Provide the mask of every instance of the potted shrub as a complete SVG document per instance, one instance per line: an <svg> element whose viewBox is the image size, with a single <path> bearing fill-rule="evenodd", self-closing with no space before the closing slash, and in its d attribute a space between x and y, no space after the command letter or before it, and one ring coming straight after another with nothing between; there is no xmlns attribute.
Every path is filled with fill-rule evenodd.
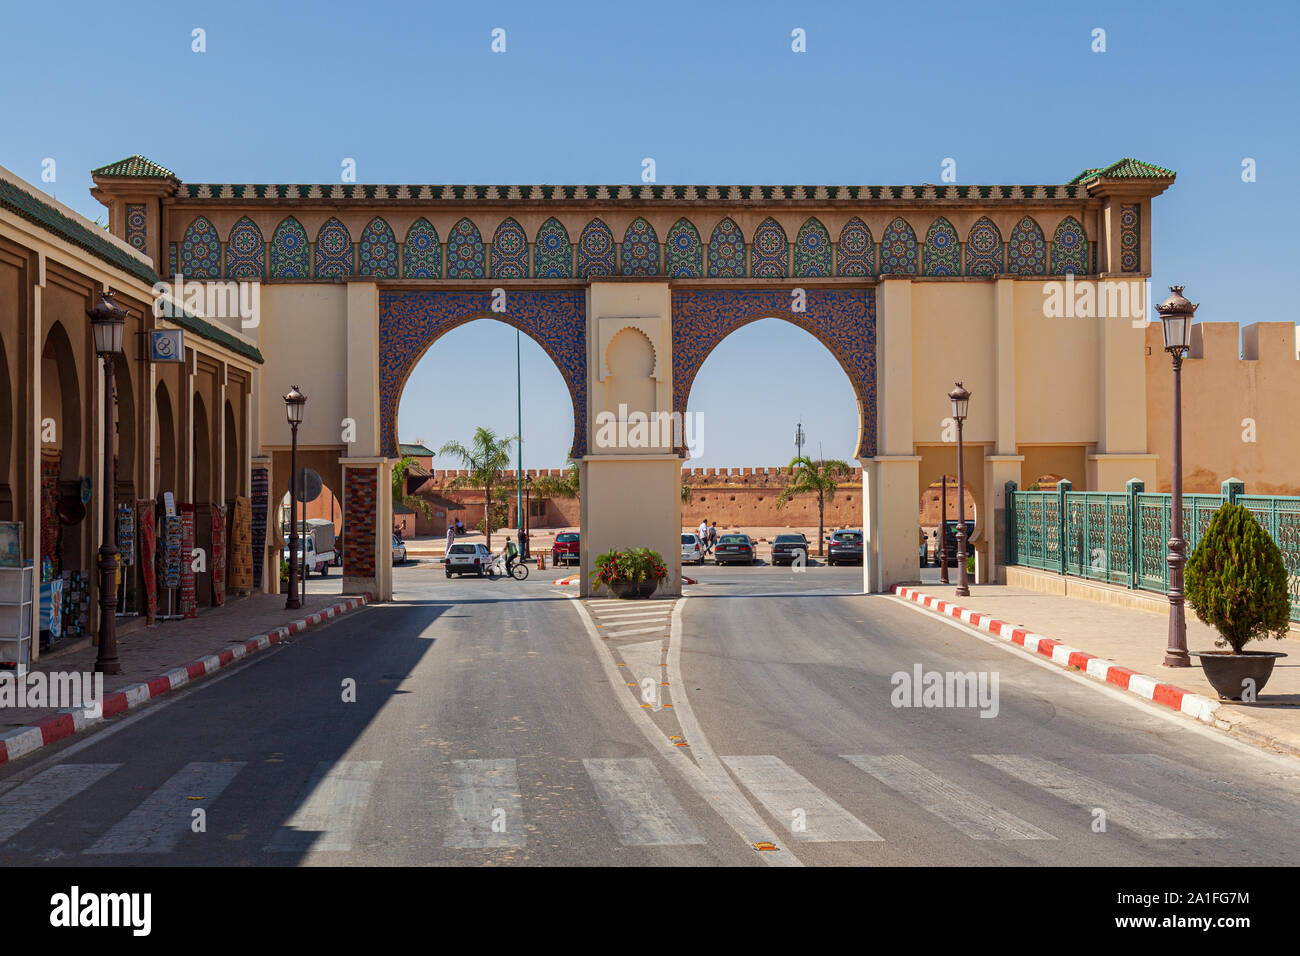
<svg viewBox="0 0 1300 956"><path fill-rule="evenodd" d="M1222 699L1242 700L1244 690L1252 685L1255 694L1262 690L1273 670L1275 660L1286 655L1278 652L1242 650L1246 643L1267 637L1284 638L1289 626L1288 578L1279 547L1245 507L1228 501L1217 511L1187 564L1185 597L1199 619L1218 630L1217 647L1230 646L1230 650L1191 652L1199 658L1206 677Z"/></svg>
<svg viewBox="0 0 1300 956"><path fill-rule="evenodd" d="M666 568L662 556L647 547L623 550L613 549L596 557L592 581L593 590L598 591L603 586L608 586L618 598L649 598L657 588L659 583L666 575Z"/></svg>

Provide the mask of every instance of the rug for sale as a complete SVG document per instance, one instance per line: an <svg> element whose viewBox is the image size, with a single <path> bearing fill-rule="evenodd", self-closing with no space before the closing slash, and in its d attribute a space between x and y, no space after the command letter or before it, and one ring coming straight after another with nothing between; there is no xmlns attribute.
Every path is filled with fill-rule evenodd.
<svg viewBox="0 0 1300 956"><path fill-rule="evenodd" d="M210 569L212 581L212 606L217 607L225 605L226 585L226 506L213 503L211 507L211 558Z"/></svg>
<svg viewBox="0 0 1300 956"><path fill-rule="evenodd" d="M136 506L138 518L140 550L140 567L145 592L147 623L151 625L155 623L157 607L157 579L155 573L155 502L151 499L137 499Z"/></svg>
<svg viewBox="0 0 1300 956"><path fill-rule="evenodd" d="M243 497L235 497L231 518L230 543L228 557L228 586L231 590L248 591L254 587L254 578L253 569L256 553L253 549L251 524L252 520L251 499Z"/></svg>
<svg viewBox="0 0 1300 956"><path fill-rule="evenodd" d="M196 580L192 560L195 544L195 506L191 503L177 505L180 516L181 531L180 592L180 608L182 616L186 618L197 618Z"/></svg>
<svg viewBox="0 0 1300 956"><path fill-rule="evenodd" d="M261 588L262 580L266 542L269 487L269 477L268 470L264 468L253 468L251 474L251 547L253 556L252 569L254 588Z"/></svg>

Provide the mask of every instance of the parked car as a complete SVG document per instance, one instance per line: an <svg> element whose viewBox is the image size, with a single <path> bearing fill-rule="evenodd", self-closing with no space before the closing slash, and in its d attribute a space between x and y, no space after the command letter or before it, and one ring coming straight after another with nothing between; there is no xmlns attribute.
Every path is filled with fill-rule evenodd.
<svg viewBox="0 0 1300 956"><path fill-rule="evenodd" d="M552 562L553 566L576 564L580 563L580 534L573 532L566 532L558 535L553 543L552 552Z"/></svg>
<svg viewBox="0 0 1300 956"><path fill-rule="evenodd" d="M955 567L957 563L957 556L958 548L957 535L958 519L949 519L946 525L944 536L945 540L944 544L947 563L950 567ZM974 553L971 543L975 528L975 522L972 518L965 521L966 528L967 550L968 557Z"/></svg>
<svg viewBox="0 0 1300 956"><path fill-rule="evenodd" d="M755 563L756 554L753 541L749 535L741 533L720 534L715 552L715 560L716 564L733 563L746 563L751 565Z"/></svg>
<svg viewBox="0 0 1300 956"><path fill-rule="evenodd" d="M404 543L396 535L392 535L392 562L395 564L405 564L407 560L407 552Z"/></svg>
<svg viewBox="0 0 1300 956"><path fill-rule="evenodd" d="M787 533L777 535L773 542L771 559L773 565L792 564L797 554L802 551L806 560L810 550L810 544L803 533Z"/></svg>
<svg viewBox="0 0 1300 956"><path fill-rule="evenodd" d="M828 540L829 544L827 551L827 565L832 566L843 563L861 563L863 559L863 536L860 529L842 529L833 533Z"/></svg>
<svg viewBox="0 0 1300 956"><path fill-rule="evenodd" d="M472 573L482 578L493 557L483 543L455 543L450 547L445 560L446 577L450 578L453 574L462 575Z"/></svg>
<svg viewBox="0 0 1300 956"><path fill-rule="evenodd" d="M683 563L694 563L698 565L704 565L704 549L698 534L691 532L682 532L681 537L681 559Z"/></svg>

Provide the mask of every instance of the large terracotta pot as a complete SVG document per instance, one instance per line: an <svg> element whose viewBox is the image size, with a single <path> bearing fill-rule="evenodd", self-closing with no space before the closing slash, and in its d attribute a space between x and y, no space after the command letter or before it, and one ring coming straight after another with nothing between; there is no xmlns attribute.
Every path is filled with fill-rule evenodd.
<svg viewBox="0 0 1300 956"><path fill-rule="evenodd" d="M1221 698L1232 700L1242 699L1246 678L1253 680L1254 692L1257 697L1271 675L1276 658L1288 656L1280 652L1246 651L1239 654L1229 651L1190 652L1191 656L1198 657L1206 677Z"/></svg>
<svg viewBox="0 0 1300 956"><path fill-rule="evenodd" d="M648 579L642 582L628 581L613 581L610 586L615 596L621 599L646 599L652 596L658 586L658 580Z"/></svg>

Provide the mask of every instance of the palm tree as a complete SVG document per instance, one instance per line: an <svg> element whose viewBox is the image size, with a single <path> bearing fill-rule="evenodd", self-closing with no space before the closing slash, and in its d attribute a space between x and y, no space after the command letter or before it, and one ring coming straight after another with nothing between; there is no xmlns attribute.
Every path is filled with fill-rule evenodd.
<svg viewBox="0 0 1300 956"><path fill-rule="evenodd" d="M834 499L837 488L836 475L847 474L851 471L847 463L841 460L827 460L815 461L806 456L799 456L791 460L789 468L792 478L775 503L779 510L796 495L816 494L818 498L819 521L818 544L818 557L824 554L824 511L825 503Z"/></svg>
<svg viewBox="0 0 1300 956"><path fill-rule="evenodd" d="M463 487L482 487L485 495L485 509L484 526L487 549L491 550L493 489L500 475L510 463L510 450L518 436L499 437L493 430L481 426L476 428L469 448L456 441L447 442L440 448L439 455L451 455L459 458L468 474L454 477L444 485L448 490Z"/></svg>
<svg viewBox="0 0 1300 956"><path fill-rule="evenodd" d="M540 475L533 480L532 488L534 493L540 498L573 498L578 496L580 489L579 469L577 463L570 459L568 463L568 472L563 478L549 475Z"/></svg>

